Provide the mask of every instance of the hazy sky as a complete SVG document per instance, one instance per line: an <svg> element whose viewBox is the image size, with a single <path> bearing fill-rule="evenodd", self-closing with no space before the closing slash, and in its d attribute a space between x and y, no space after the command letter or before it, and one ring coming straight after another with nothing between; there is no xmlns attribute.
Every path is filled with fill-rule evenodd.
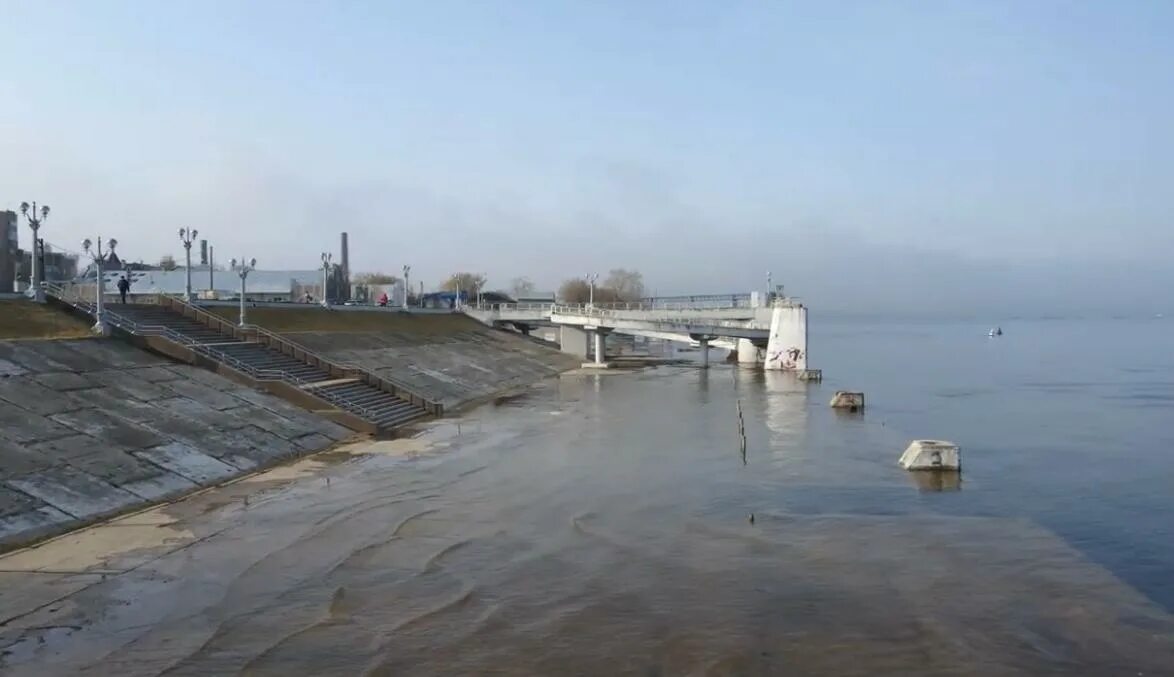
<svg viewBox="0 0 1174 677"><path fill-rule="evenodd" d="M857 309L885 306L1037 312L1092 308L1169 309L1174 280L1168 264L1174 244L1174 2L1014 1L934 2L429 1L413 2L0 0L0 209L35 199L53 205L45 239L68 247L93 234L119 237L126 258L152 260L178 250L177 227L197 227L223 256L256 256L263 267L314 267L344 228L351 233L352 269L398 271L405 262L431 287L453 270L485 271L495 286L521 274L552 290L565 277L622 266L640 269L657 292L725 292L763 286L766 271L818 308Z"/></svg>

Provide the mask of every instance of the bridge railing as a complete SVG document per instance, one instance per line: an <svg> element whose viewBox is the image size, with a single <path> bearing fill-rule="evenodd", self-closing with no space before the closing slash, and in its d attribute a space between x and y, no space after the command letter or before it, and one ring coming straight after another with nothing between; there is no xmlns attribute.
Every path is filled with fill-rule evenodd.
<svg viewBox="0 0 1174 677"><path fill-rule="evenodd" d="M722 327L734 329L754 328L754 320L736 320L718 319L686 315L674 315L668 314L646 320L661 325L670 325L683 328L704 326L705 327ZM641 320L644 318L634 318L623 308L606 308L582 304L580 305L556 305L551 312L552 316L565 315L573 317L584 317L607 321ZM664 310L662 307L655 310Z"/></svg>
<svg viewBox="0 0 1174 677"><path fill-rule="evenodd" d="M753 308L750 295L714 295L712 296L674 297L663 299L646 299L630 302L565 303L475 303L466 305L466 309L488 312L534 312L547 313L557 309L561 311L572 309L585 310L648 311L683 310L724 310Z"/></svg>

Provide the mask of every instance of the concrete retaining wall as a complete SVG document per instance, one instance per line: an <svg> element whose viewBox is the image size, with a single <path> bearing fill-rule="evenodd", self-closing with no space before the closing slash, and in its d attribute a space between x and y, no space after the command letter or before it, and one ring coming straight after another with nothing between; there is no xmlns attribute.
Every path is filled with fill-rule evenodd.
<svg viewBox="0 0 1174 677"><path fill-rule="evenodd" d="M87 522L214 484L263 466L327 447L351 433L340 426L274 397L196 367L177 364L113 339L0 341L0 550L73 528Z"/></svg>
<svg viewBox="0 0 1174 677"><path fill-rule="evenodd" d="M349 363L396 381L422 396L439 401L450 410L513 388L528 385L578 366L583 361L529 339L481 327L470 319L463 331L423 337L397 332L308 332L289 335L292 339L338 362Z"/></svg>
<svg viewBox="0 0 1174 677"><path fill-rule="evenodd" d="M421 396L440 401L448 411L513 388L527 385L579 366L583 361L532 339L489 328L464 315L425 315L385 312L358 313L295 306L287 308L258 308L251 312L249 319L339 363L352 364L400 383Z"/></svg>

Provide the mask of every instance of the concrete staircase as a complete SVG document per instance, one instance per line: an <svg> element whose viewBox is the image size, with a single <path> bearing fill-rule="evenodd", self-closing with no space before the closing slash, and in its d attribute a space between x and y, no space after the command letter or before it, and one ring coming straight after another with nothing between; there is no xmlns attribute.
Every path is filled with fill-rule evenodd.
<svg viewBox="0 0 1174 677"><path fill-rule="evenodd" d="M293 386L365 421L373 427L376 433L390 433L399 427L430 414L426 406L367 382L366 374L358 373L341 378L322 367L269 346L260 340L250 340L246 332L233 335L193 318L159 305L139 304L105 304L104 311L106 322L128 333L149 336L163 336L259 381L280 381ZM344 371L343 367L334 367L335 372Z"/></svg>

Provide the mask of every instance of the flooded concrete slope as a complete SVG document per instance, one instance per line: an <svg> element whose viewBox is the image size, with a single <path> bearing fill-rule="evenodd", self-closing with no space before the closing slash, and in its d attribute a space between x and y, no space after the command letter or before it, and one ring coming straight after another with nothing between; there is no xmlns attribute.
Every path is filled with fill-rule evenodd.
<svg viewBox="0 0 1174 677"><path fill-rule="evenodd" d="M95 675L717 675L1164 675L1174 666L1174 618L1046 527L1016 516L947 514L939 504L964 498L965 491L930 495L928 501L889 457L874 459L874 446L888 441L881 429L846 423L801 384L761 373L752 381L712 371L564 377L525 398L434 424L424 436L340 449L0 559L0 671L14 676ZM735 396L744 400L752 442L748 466L736 454L730 422Z"/></svg>
<svg viewBox="0 0 1174 677"><path fill-rule="evenodd" d="M177 365L116 340L93 339L0 341L0 550L155 501L179 495L300 454L320 450L349 434L345 429L273 397L243 387L196 367Z"/></svg>
<svg viewBox="0 0 1174 677"><path fill-rule="evenodd" d="M564 371L578 367L581 361L537 340L489 328L463 315L455 314L417 315L385 311L331 310L293 306L289 308L256 308L250 310L250 320L302 344L336 362L354 365L404 384L412 391L442 403L450 410L520 386L526 386ZM227 313L227 308L217 308L218 312Z"/></svg>

